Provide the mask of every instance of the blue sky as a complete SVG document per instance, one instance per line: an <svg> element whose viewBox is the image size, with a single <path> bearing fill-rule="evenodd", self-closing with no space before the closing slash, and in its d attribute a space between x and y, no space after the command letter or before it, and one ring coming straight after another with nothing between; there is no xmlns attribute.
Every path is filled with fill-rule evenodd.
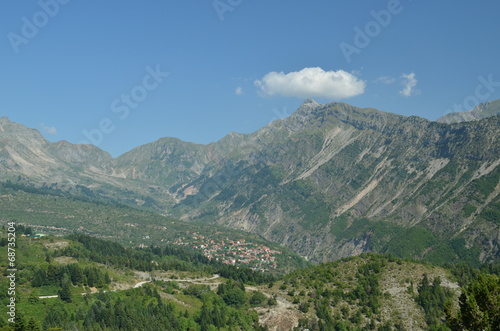
<svg viewBox="0 0 500 331"><path fill-rule="evenodd" d="M168 136L198 143L215 142L231 131L250 133L278 118L290 115L308 96L322 103L341 101L360 107L370 107L405 115L415 115L434 120L452 110L468 109L476 103L500 98L500 19L500 1L353 0L349 1L318 0L314 1L212 0L192 1L66 0L10 1L5 2L0 13L0 115L41 131L50 141L67 140L73 143L89 141L116 156L140 145Z"/></svg>

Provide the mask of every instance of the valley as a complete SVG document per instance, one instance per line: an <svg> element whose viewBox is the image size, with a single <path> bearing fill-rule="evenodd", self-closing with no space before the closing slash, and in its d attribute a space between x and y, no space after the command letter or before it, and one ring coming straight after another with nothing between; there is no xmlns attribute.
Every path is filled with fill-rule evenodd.
<svg viewBox="0 0 500 331"><path fill-rule="evenodd" d="M498 268L480 270L462 266L447 268L375 254L366 254L316 266L298 269L284 276L277 278L266 276L259 272L211 261L195 250L173 245L145 248L126 248L113 242L82 235L71 235L64 237L45 236L35 240L20 235L16 243L19 252L16 291L17 309L23 312L17 318L29 329L43 328L49 330L77 328L89 329L98 328L135 330L139 322L144 330L172 329L177 330L201 330L215 328L221 330L301 330L310 329L331 330L344 328L353 330L372 329L381 330L390 329L425 330L443 326L445 321L452 323L465 285L489 276L499 288ZM0 300L6 301L8 281L5 277L0 280ZM0 246L5 248L6 231L2 230L0 237ZM7 258L1 257L0 263L3 269L7 266ZM1 319L0 329L11 330ZM498 315L490 315L492 324ZM30 229L20 227L19 231L24 232ZM145 314L147 319L140 318Z"/></svg>
<svg viewBox="0 0 500 331"><path fill-rule="evenodd" d="M500 120L497 100L474 109L474 120L459 115L447 116L441 123L337 103L322 105L310 99L288 118L277 120L251 134L231 133L219 141L206 145L187 143L175 138L164 138L136 148L116 158L93 146L47 141L37 131L0 117L0 219L4 224L15 222L22 233L19 237L18 297L24 323L31 323L33 329L101 329L104 322L109 329L180 330L447 330L464 322L459 297L487 285L497 292L500 237ZM148 321L138 312L147 306ZM6 248L5 232L0 243ZM3 293L0 299L6 302L10 299ZM8 263L2 256L2 268Z"/></svg>
<svg viewBox="0 0 500 331"><path fill-rule="evenodd" d="M170 235L159 236L159 229L174 233L183 226L204 227L219 226L249 233L256 233L264 239L286 247L313 262L325 262L366 252L392 253L400 257L422 258L436 263L464 260L477 264L498 259L500 171L499 122L497 100L473 110L479 120L448 124L433 122L415 116L407 117L368 108L362 109L341 103L321 104L307 99L299 109L287 118L277 120L251 134L232 133L217 142L206 145L189 143L173 138L164 138L136 148L114 159L105 152L91 145L73 145L65 142L49 143L35 130L26 128L5 118L0 119L0 161L2 186L30 194L33 190L53 196L53 201L39 193L26 199L46 199L45 213L52 213L53 218L49 223L40 209L28 209L29 201L21 202L18 212L5 207L4 217L24 219L27 224L82 230L91 233L101 226L107 217L119 217L107 215L106 207L91 208L99 217L67 215L56 212L58 196L106 205L113 204L131 208L119 216L121 227L114 229L116 237L125 238L137 246L147 235L155 241L170 241ZM139 222L134 221L136 210L149 214ZM401 248L400 237L412 243L412 247ZM16 205L7 194L1 203ZM141 236L132 235L140 227Z"/></svg>

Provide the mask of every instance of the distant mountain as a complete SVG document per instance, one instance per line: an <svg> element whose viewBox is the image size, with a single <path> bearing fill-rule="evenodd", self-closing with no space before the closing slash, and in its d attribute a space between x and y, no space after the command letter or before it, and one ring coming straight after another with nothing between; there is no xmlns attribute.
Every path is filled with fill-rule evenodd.
<svg viewBox="0 0 500 331"><path fill-rule="evenodd" d="M500 146L499 142L500 116L474 121L451 124L433 122L417 117L408 117L368 108L361 109L342 103L319 104L308 99L297 111L287 118L274 121L252 134L232 133L217 142L206 145L187 143L174 138L163 138L135 149L115 159L95 147L62 143L49 143L37 132L2 118L0 128L0 166L2 178L48 184L56 182L58 188L67 189L76 185L84 186L100 195L131 205L140 206L192 222L214 223L257 233L268 239L286 246L313 261L321 262L371 251L391 253L403 257L425 258L440 263L461 260L474 264L499 258L500 218Z"/></svg>
<svg viewBox="0 0 500 331"><path fill-rule="evenodd" d="M267 238L287 246L315 261L325 261L358 254L365 251L390 252L401 256L422 257L441 262L456 260L482 261L498 257L500 171L499 118L495 117L479 121L450 125L432 122L416 117L407 117L383 112L373 109L361 109L340 103L312 106L308 103L287 119L276 121L256 132L245 137L251 152L242 157L229 158L185 186L191 192L177 190L178 203L173 209L177 216L227 225L259 233Z"/></svg>
<svg viewBox="0 0 500 331"><path fill-rule="evenodd" d="M120 173L115 166L115 160L106 152L92 145L75 145L65 141L49 142L36 130L27 128L20 124L12 122L6 117L0 117L0 180L38 186L49 185L53 188L65 190L70 190L78 186L89 188L106 197L112 197L117 200L128 200L140 202L144 196L149 191L148 186L131 179L127 179L125 174Z"/></svg>
<svg viewBox="0 0 500 331"><path fill-rule="evenodd" d="M447 114L440 118L436 120L437 122L450 124L454 123L458 123L468 121L478 120L489 117L493 116L500 115L500 100L495 100L479 104L474 109L464 112L451 113Z"/></svg>
<svg viewBox="0 0 500 331"><path fill-rule="evenodd" d="M58 179L67 180L67 175L79 177L85 176L86 173L95 172L101 173L110 163L112 159L109 154L94 146L90 145L74 145L64 141L53 143L48 142L36 129L29 129L20 124L11 122L7 117L0 117L0 162L2 169L2 177L7 178L14 175L23 175L35 180L44 180L57 181Z"/></svg>

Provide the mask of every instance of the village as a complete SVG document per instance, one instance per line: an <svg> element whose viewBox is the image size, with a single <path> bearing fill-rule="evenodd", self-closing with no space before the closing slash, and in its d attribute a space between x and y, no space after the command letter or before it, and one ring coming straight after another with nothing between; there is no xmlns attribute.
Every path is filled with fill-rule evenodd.
<svg viewBox="0 0 500 331"><path fill-rule="evenodd" d="M220 239L214 239L218 233L214 234L214 238L205 236L195 232L191 233L186 230L186 236L177 238L173 243L175 245L191 247L201 250L206 257L211 260L213 259L227 264L239 266L245 266L256 271L267 272L273 269L276 269L278 265L277 258L283 252L273 250L262 244L248 242L244 239L232 240L228 238Z"/></svg>

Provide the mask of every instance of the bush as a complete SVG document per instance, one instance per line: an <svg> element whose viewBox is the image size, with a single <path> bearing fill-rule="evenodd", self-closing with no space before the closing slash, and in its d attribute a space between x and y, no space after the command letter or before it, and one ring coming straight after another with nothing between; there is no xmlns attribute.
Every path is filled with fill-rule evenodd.
<svg viewBox="0 0 500 331"><path fill-rule="evenodd" d="M255 291L252 296L250 300L250 304L255 305L259 305L266 300L266 296L261 292L259 291Z"/></svg>

